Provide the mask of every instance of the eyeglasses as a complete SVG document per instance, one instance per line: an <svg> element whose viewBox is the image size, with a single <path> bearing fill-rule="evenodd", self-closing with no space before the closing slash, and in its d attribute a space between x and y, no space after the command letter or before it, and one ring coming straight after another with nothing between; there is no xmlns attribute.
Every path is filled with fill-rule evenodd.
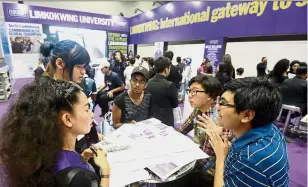
<svg viewBox="0 0 308 187"><path fill-rule="evenodd" d="M217 97L216 104L219 104L221 106L234 107L236 106L234 104L226 103L225 101L221 100L221 97Z"/></svg>
<svg viewBox="0 0 308 187"><path fill-rule="evenodd" d="M186 90L187 94L191 94L193 96L197 94L198 92L202 93L206 93L206 91L195 90L187 89Z"/></svg>
<svg viewBox="0 0 308 187"><path fill-rule="evenodd" d="M144 80L139 80L135 78L130 79L136 84L138 83L141 84L145 84L147 82Z"/></svg>

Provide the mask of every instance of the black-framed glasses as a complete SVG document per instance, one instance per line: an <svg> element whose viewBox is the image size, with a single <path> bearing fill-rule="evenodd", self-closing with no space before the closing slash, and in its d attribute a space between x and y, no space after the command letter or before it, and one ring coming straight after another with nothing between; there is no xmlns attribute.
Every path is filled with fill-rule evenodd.
<svg viewBox="0 0 308 187"><path fill-rule="evenodd" d="M221 97L217 97L216 105L217 104L221 106L231 107L235 107L235 104L226 103L225 101L221 100Z"/></svg>
<svg viewBox="0 0 308 187"><path fill-rule="evenodd" d="M135 84L139 83L140 84L146 84L146 80L139 80L133 77L131 79Z"/></svg>
<svg viewBox="0 0 308 187"><path fill-rule="evenodd" d="M191 94L193 96L197 94L198 93L206 93L206 91L196 90L186 89L187 94Z"/></svg>

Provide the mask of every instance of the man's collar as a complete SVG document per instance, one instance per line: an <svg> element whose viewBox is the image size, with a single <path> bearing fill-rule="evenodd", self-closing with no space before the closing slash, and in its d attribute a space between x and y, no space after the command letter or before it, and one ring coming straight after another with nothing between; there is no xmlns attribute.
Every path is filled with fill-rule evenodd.
<svg viewBox="0 0 308 187"><path fill-rule="evenodd" d="M254 128L247 132L243 135L237 138L232 144L232 148L236 150L234 151L238 151L242 148L250 143L255 141L256 140L266 136L272 132L272 130L273 124L269 124L261 127Z"/></svg>

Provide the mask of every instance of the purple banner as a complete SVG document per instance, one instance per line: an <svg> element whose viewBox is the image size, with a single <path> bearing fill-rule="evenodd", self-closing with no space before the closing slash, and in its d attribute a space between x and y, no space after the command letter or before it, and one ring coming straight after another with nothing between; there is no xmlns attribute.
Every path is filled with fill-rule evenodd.
<svg viewBox="0 0 308 187"><path fill-rule="evenodd" d="M30 23L45 24L57 26L71 27L80 28L84 28L96 30L114 31L121 32L129 32L128 18L118 16L114 16L98 14L76 11L60 9L44 7L34 6L27 5L23 4L3 3L3 7L5 19L6 22L17 22Z"/></svg>
<svg viewBox="0 0 308 187"><path fill-rule="evenodd" d="M129 42L134 44L151 43L162 41L181 41L205 39L215 37L240 37L274 35L284 35L303 34L307 33L307 5L308 1L264 1L212 2L195 1L188 2L173 2L159 7L151 11L135 16L130 19L130 37Z"/></svg>
<svg viewBox="0 0 308 187"><path fill-rule="evenodd" d="M222 60L222 55L224 48L224 39L222 38L209 38L209 39L205 41L205 46L204 57L209 59L213 67L213 71L216 72L217 67Z"/></svg>

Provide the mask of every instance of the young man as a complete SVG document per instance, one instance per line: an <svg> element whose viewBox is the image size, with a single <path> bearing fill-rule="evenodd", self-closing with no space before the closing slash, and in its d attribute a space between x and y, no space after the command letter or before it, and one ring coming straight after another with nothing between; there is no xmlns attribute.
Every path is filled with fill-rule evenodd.
<svg viewBox="0 0 308 187"><path fill-rule="evenodd" d="M112 111L113 119L113 127L118 128L125 123L132 123L137 122L151 118L152 114L151 112L152 100L151 94L143 90L146 88L147 81L149 77L149 73L146 68L140 66L134 68L131 74L131 78L130 83L131 86L129 90L121 94L115 98L113 107Z"/></svg>
<svg viewBox="0 0 308 187"><path fill-rule="evenodd" d="M182 74L185 66L185 63L182 63L182 60L180 56L179 55L176 59L177 63L176 67L177 67L181 74Z"/></svg>
<svg viewBox="0 0 308 187"><path fill-rule="evenodd" d="M210 156L215 156L214 150L212 148L209 141L209 137L204 134L196 128L198 117L205 115L209 117L213 117L213 105L215 102L217 97L221 95L222 90L220 82L216 78L210 77L201 74L192 78L189 83L189 89L187 89L190 104L194 109L194 110L179 129L178 131L185 135L189 133L193 128L195 131L194 138L196 142L200 144L202 150ZM203 160L199 162L199 167L206 170L214 166L214 162L211 162L212 158L208 158ZM224 136L232 137L230 130L224 129L222 131L222 127L218 127Z"/></svg>
<svg viewBox="0 0 308 187"><path fill-rule="evenodd" d="M203 61L203 67L205 71L201 71L200 73L207 76L214 76L213 71L213 67L212 67L209 59L205 58Z"/></svg>
<svg viewBox="0 0 308 187"><path fill-rule="evenodd" d="M257 77L265 77L266 75L267 63L267 59L266 57L262 57L261 62L257 64Z"/></svg>
<svg viewBox="0 0 308 187"><path fill-rule="evenodd" d="M160 120L165 124L169 126L174 126L174 123L173 108L176 108L178 105L178 95L177 90L174 83L171 82L166 79L167 78L170 72L171 61L168 58L164 57L160 57L154 61L156 74L153 78L149 80L146 90L147 91L151 93L153 100L153 117L154 117Z"/></svg>
<svg viewBox="0 0 308 187"><path fill-rule="evenodd" d="M243 78L244 69L242 68L237 68L236 71L237 75L236 78Z"/></svg>
<svg viewBox="0 0 308 187"><path fill-rule="evenodd" d="M125 87L123 82L121 78L120 78L118 74L110 70L110 63L106 61L102 63L100 67L102 72L105 76L104 80L104 84L99 87L98 89L97 104L101 107L102 111L101 117L102 116L104 116L108 111L108 103L111 101L124 90ZM108 88L105 90L103 89Z"/></svg>
<svg viewBox="0 0 308 187"><path fill-rule="evenodd" d="M130 58L129 61L129 66L126 67L124 71L125 83L125 89L129 89L130 87L131 74L134 68L135 60L135 58Z"/></svg>
<svg viewBox="0 0 308 187"><path fill-rule="evenodd" d="M203 120L203 125L207 128L206 132L210 138L212 147L215 151L216 157L215 177L214 184L215 187L228 186L289 186L289 178L288 174L289 166L285 140L281 132L273 123L277 116L281 107L281 95L278 88L269 83L268 80L260 79L253 77L237 79L231 81L225 85L225 91L221 97L217 106L219 112L219 116L224 127L232 130L236 137L230 148L230 142L223 140L215 130L213 125L207 123L208 119Z"/></svg>
<svg viewBox="0 0 308 187"><path fill-rule="evenodd" d="M296 75L294 78L290 79L286 79L281 86L281 90L283 98L283 104L292 105L299 107L300 107L302 115L305 116L307 113L307 64L302 62L296 71Z"/></svg>
<svg viewBox="0 0 308 187"><path fill-rule="evenodd" d="M171 66L169 76L168 74L167 80L173 82L178 90L179 88L180 90L181 84L182 76L178 68L172 64L173 56L174 58L174 53L171 51L167 51L165 52L164 52L163 56L168 58L171 62Z"/></svg>

